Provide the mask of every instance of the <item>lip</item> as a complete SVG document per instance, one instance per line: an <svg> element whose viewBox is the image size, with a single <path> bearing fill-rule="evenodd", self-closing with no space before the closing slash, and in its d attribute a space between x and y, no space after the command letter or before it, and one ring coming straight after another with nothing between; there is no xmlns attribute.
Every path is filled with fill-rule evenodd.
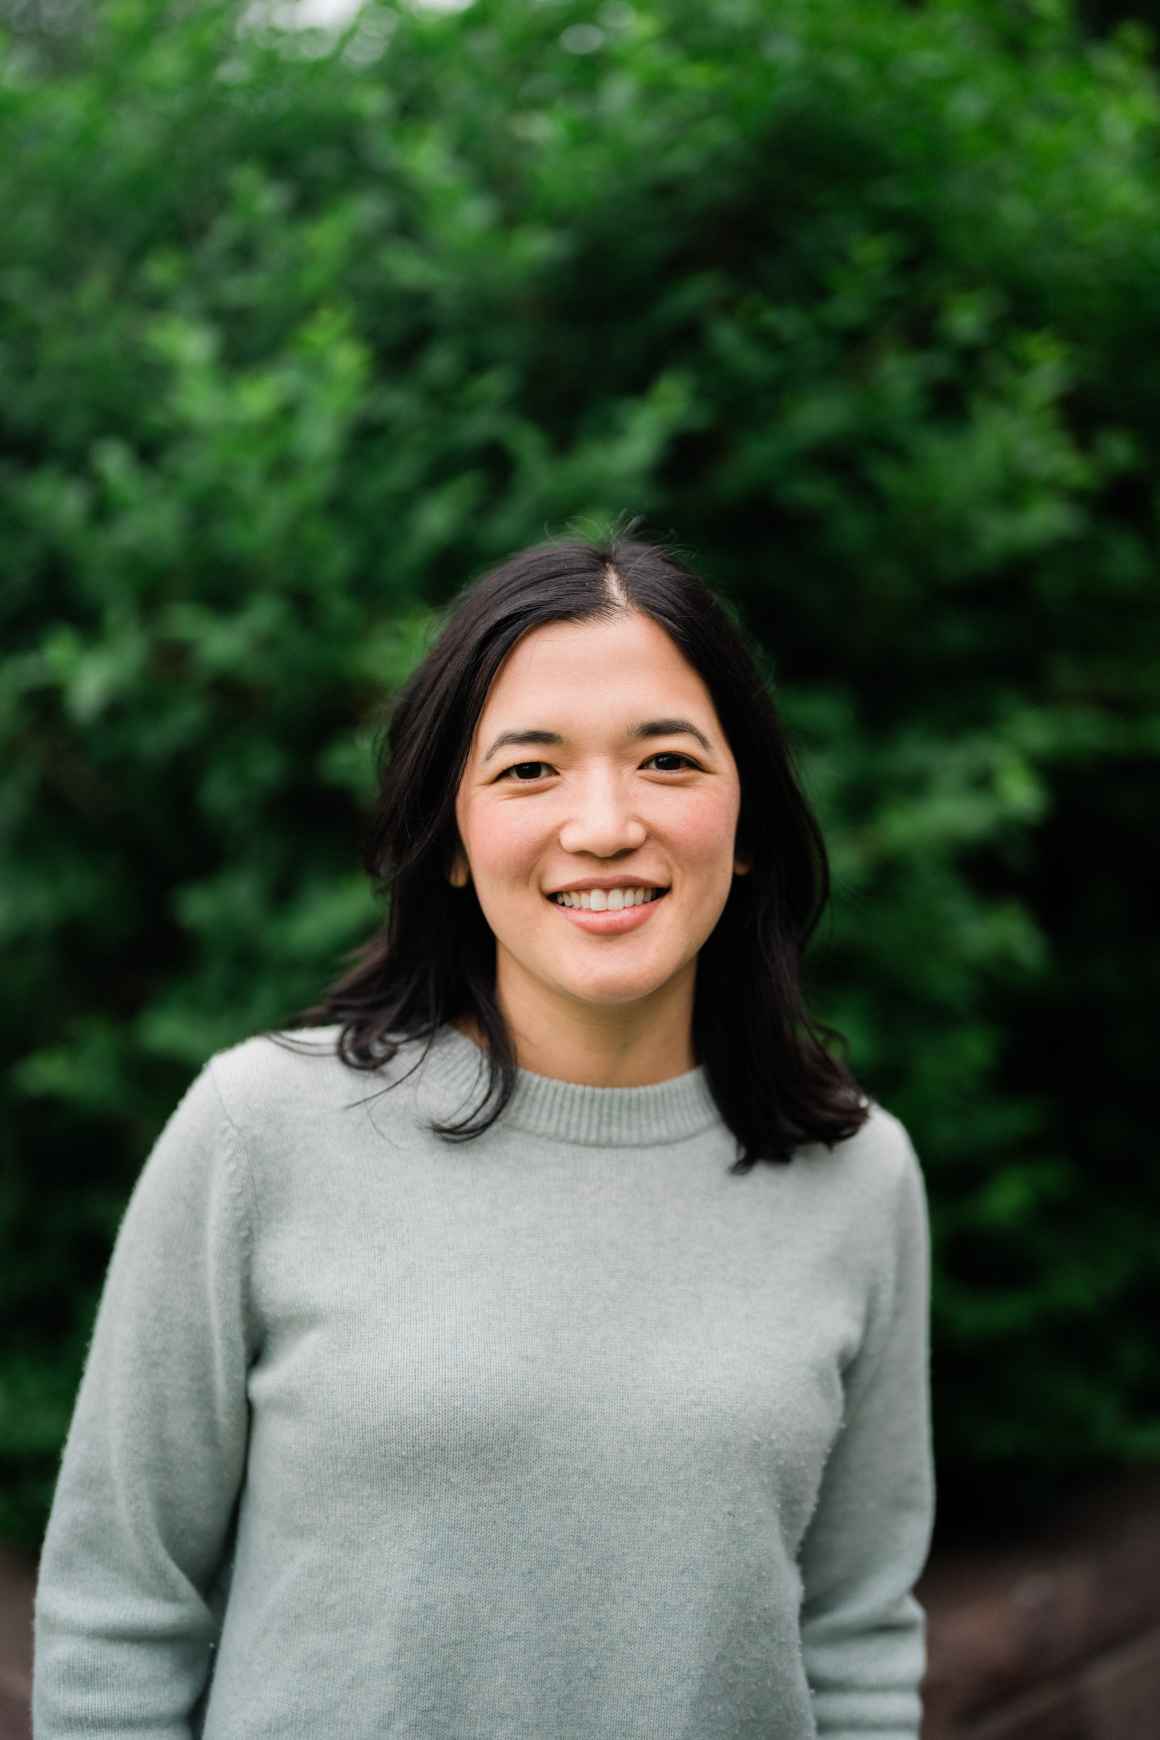
<svg viewBox="0 0 1160 1740"><path fill-rule="evenodd" d="M554 901L548 900L554 911L580 928L595 934L616 935L637 929L648 921L667 894L658 898L627 909L599 912L559 905Z"/></svg>
<svg viewBox="0 0 1160 1740"><path fill-rule="evenodd" d="M667 888L667 885L657 883L648 876L639 875L631 877L620 876L607 878L597 877L582 879L573 884L561 885L547 892L551 894L566 892L588 892L599 890L610 892L616 889L655 888Z"/></svg>

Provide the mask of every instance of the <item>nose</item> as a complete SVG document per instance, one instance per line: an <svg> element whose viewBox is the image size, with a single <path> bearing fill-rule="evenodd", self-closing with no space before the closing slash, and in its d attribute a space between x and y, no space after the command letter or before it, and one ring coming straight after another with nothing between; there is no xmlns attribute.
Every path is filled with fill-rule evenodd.
<svg viewBox="0 0 1160 1740"><path fill-rule="evenodd" d="M637 850L647 836L646 826L633 812L633 806L619 781L611 773L605 776L595 776L575 787L577 794L572 814L559 830L561 848L570 854L588 853L603 858Z"/></svg>

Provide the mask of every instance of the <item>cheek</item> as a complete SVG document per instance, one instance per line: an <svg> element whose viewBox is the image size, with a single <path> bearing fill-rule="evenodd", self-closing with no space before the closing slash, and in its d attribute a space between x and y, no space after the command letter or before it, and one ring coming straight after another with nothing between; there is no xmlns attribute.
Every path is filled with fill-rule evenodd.
<svg viewBox="0 0 1160 1740"><path fill-rule="evenodd" d="M474 862L482 869L489 869L497 875L507 872L518 875L522 866L536 859L543 849L544 827L542 820L537 822L530 804L502 803L489 807L480 805L468 810L465 817Z"/></svg>
<svg viewBox="0 0 1160 1740"><path fill-rule="evenodd" d="M715 793L692 794L688 805L680 820L679 839L673 843L688 862L710 864L725 856L731 856L737 817L737 807L727 796Z"/></svg>

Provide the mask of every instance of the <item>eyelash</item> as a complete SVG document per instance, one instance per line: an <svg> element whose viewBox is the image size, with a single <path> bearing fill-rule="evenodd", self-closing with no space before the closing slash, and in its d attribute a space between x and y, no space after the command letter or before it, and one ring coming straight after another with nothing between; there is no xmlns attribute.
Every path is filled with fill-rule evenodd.
<svg viewBox="0 0 1160 1740"><path fill-rule="evenodd" d="M699 770L699 764L691 757L679 752L660 751L645 759L651 761L665 757L676 759L687 763L689 767ZM529 766L549 766L550 764L540 761L524 761L510 766L497 776L497 783L504 780L518 768ZM534 784L534 780L510 782L516 784ZM682 769L666 770L675 773L682 771Z"/></svg>

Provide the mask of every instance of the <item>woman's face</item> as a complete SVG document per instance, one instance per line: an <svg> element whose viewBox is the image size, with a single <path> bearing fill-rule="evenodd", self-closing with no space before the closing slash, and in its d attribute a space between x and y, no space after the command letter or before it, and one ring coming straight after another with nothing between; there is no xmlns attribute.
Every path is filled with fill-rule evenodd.
<svg viewBox="0 0 1160 1740"><path fill-rule="evenodd" d="M529 632L515 647L495 680L478 724L455 802L461 848L456 857L457 880L468 867L477 898L497 941L497 995L508 1017L523 1034L553 1031L542 1024L557 1021L625 1040L659 1015L673 1031L690 1028L696 955L719 921L735 876L750 866L734 857L741 794L737 768L705 685L665 632L647 617L633 611L605 623L553 624ZM587 877L624 876L643 886L669 888L642 924L617 932L586 929L548 899L548 893ZM631 735L638 723L663 720L688 722L644 738ZM496 743L503 733L558 733L558 741Z"/></svg>

